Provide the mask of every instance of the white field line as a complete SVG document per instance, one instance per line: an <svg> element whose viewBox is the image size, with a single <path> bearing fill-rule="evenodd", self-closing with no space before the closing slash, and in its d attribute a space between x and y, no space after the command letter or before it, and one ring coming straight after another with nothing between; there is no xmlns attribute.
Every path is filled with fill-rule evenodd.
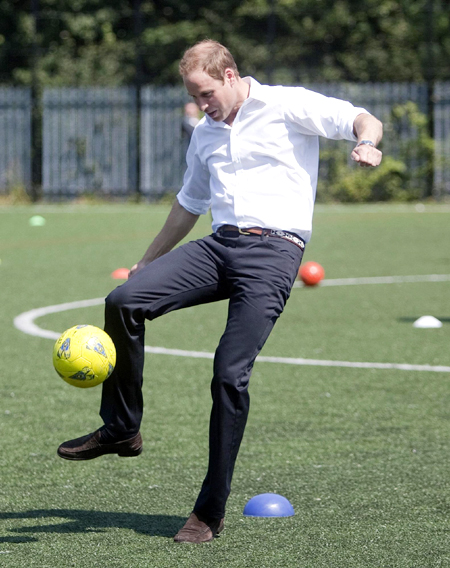
<svg viewBox="0 0 450 568"><path fill-rule="evenodd" d="M391 369L409 371L450 372L450 366L413 365L409 364L386 363L366 362L356 362L294 358L263 356L258 356L257 362L285 364L308 366L343 367L354 368ZM154 354L163 354L182 357L187 357L209 359L214 359L214 353L173 349L169 349L161 347L152 347L146 346L144 351Z"/></svg>
<svg viewBox="0 0 450 568"><path fill-rule="evenodd" d="M430 275L393 276L379 277L366 277L354 278L332 279L326 279L319 283L319 287L332 286L361 285L382 284L412 283L429 282L441 282L450 281L450 275L443 275L434 274ZM297 281L293 284L295 288L300 287L304 287L304 285L301 281Z"/></svg>
<svg viewBox="0 0 450 568"><path fill-rule="evenodd" d="M61 333L43 329L38 326L34 323L34 320L40 317L54 313L63 312L67 310L96 306L104 303L105 299L103 298L96 298L94 299L86 300L60 304L56 305L39 308L20 314L14 318L14 326L21 331L27 334L44 338L52 339L56 340L60 337Z"/></svg>
<svg viewBox="0 0 450 568"><path fill-rule="evenodd" d="M441 372L450 372L450 366L415 365L409 364L366 362L354 362L313 359L258 356L257 362L310 366L342 367L351 368L364 368L412 371ZM56 340L61 333L43 329L34 323L37 318L50 314L75 309L96 306L104 303L104 298L95 298L93 299L73 302L44 307L25 312L17 316L14 320L14 326L21 331L29 335ZM199 351L192 351L152 346L145 346L145 351L149 353L193 358L214 359L214 353Z"/></svg>

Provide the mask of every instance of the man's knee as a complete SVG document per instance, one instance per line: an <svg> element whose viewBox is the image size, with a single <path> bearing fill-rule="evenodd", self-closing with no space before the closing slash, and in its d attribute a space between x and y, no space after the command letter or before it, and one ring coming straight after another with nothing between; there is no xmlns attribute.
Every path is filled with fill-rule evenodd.
<svg viewBox="0 0 450 568"><path fill-rule="evenodd" d="M125 308L130 304L130 298L128 292L124 286L120 286L115 289L106 297L105 304L105 308L107 312L111 312L120 311Z"/></svg>
<svg viewBox="0 0 450 568"><path fill-rule="evenodd" d="M239 365L225 357L216 356L214 367L214 373L211 385L212 393L226 392L229 398L238 398L247 392L252 368L253 364L247 362L243 365Z"/></svg>

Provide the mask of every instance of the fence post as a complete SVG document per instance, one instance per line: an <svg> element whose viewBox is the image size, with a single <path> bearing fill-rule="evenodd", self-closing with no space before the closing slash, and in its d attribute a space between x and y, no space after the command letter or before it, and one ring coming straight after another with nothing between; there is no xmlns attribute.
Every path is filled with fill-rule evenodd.
<svg viewBox="0 0 450 568"><path fill-rule="evenodd" d="M143 62L141 36L143 27L141 7L142 0L133 0L133 9L134 31L136 48L135 78L136 98L135 115L136 127L135 125L136 139L136 182L135 192L138 202L141 198L141 94L143 78Z"/></svg>
<svg viewBox="0 0 450 568"><path fill-rule="evenodd" d="M427 59L425 69L425 77L427 88L427 107L428 129L428 134L433 141L435 134L434 123L435 125L435 68L434 45L434 0L427 0L425 24L426 25L425 34L427 38ZM426 198L434 195L434 173L435 167L434 152L431 152L429 160L427 178Z"/></svg>
<svg viewBox="0 0 450 568"><path fill-rule="evenodd" d="M39 0L32 0L33 28L33 38L32 42L33 46L32 63L31 108L31 161L32 159L30 197L35 203L39 198L41 193L42 181L42 112L40 102L40 92L37 74L37 66L39 55L38 38Z"/></svg>

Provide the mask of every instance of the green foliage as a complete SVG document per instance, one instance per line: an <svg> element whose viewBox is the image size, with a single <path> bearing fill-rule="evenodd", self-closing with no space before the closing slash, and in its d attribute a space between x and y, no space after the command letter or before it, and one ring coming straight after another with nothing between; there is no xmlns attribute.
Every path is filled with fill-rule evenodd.
<svg viewBox="0 0 450 568"><path fill-rule="evenodd" d="M329 179L325 181L319 181L318 188L318 201L337 201L345 203L354 202L369 202L393 200L407 201L408 200L417 199L418 195L414 195L407 188L407 168L405 163L390 156L385 157L379 167L372 169L362 168L356 164L348 165L344 160L341 152L333 150L325 150L323 159L328 162L328 169Z"/></svg>
<svg viewBox="0 0 450 568"><path fill-rule="evenodd" d="M259 79L285 83L320 81L421 81L427 79L448 79L450 75L450 11L443 0L367 0L357 3L351 0L216 0L206 3L201 0L160 2L155 0L112 0L106 3L99 0L39 0L39 12L33 13L28 2L17 0L0 0L0 82L31 84L33 65L40 85L120 85L137 79L146 83L163 84L179 82L177 64L184 50L198 40L208 37L219 40L230 47L243 73L256 75Z"/></svg>
<svg viewBox="0 0 450 568"><path fill-rule="evenodd" d="M403 201L417 200L426 195L427 188L433 169L434 143L428 132L427 117L419 111L417 105L413 102L409 101L404 104L394 106L389 119L385 125L385 130L395 142L392 148L388 148L379 167L372 169L362 168L354 163L349 163L347 151L334 142L326 142L321 153L321 167L323 176L319 178L317 200L324 202L329 201L350 202ZM403 132L410 132L407 139L402 138Z"/></svg>
<svg viewBox="0 0 450 568"><path fill-rule="evenodd" d="M23 184L16 182L9 185L7 194L0 196L0 204L5 205L20 205L27 204L31 203L31 198Z"/></svg>
<svg viewBox="0 0 450 568"><path fill-rule="evenodd" d="M415 178L425 178L432 175L435 143L429 132L428 121L428 117L419 111L417 104L411 101L409 101L403 104L394 106L391 112L391 122L387 127L392 129L396 135L398 141L399 155L407 162L413 161L417 164L414 173ZM409 129L414 135L411 140L406 141L402 139L401 133L404 128Z"/></svg>

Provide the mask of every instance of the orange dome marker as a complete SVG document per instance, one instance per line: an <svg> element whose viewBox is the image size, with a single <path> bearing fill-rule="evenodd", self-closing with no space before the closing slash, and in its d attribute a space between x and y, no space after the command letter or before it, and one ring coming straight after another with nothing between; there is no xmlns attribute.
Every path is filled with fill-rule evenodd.
<svg viewBox="0 0 450 568"><path fill-rule="evenodd" d="M127 280L129 275L129 269L125 268L118 268L112 272L111 277L114 279L120 279Z"/></svg>

